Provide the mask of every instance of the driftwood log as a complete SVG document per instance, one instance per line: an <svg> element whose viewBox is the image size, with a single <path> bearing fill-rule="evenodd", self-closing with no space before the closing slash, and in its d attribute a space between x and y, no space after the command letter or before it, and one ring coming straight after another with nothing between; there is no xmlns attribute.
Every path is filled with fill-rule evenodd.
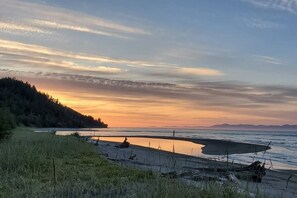
<svg viewBox="0 0 297 198"><path fill-rule="evenodd" d="M127 148L131 145L130 144L127 140L127 137L125 137L124 141L120 144L119 144L114 147L121 148Z"/></svg>
<svg viewBox="0 0 297 198"><path fill-rule="evenodd" d="M237 177L238 178L240 179L251 180L254 182L260 183L262 180L262 179L266 174L265 162L264 164L263 162L262 166L260 161L257 161L246 167L240 168L236 168L232 170L232 169L229 171L233 171Z"/></svg>
<svg viewBox="0 0 297 198"><path fill-rule="evenodd" d="M229 168L223 169L225 168L211 169L199 169L208 172L216 172L220 174L231 173L233 173L238 179L249 180L259 183L263 180L262 179L266 174L266 172L265 163L262 164L260 161L256 161L251 164L247 166L238 168Z"/></svg>
<svg viewBox="0 0 297 198"><path fill-rule="evenodd" d="M185 167L183 168L188 168L196 170L198 170L198 172L184 172L180 174L178 174L175 172L161 173L161 176L164 177L175 178L180 177L193 180L200 181L221 180L238 181L237 179L247 180L259 183L263 180L262 179L266 174L265 163L262 164L261 162L257 161L247 166L239 168L199 168Z"/></svg>

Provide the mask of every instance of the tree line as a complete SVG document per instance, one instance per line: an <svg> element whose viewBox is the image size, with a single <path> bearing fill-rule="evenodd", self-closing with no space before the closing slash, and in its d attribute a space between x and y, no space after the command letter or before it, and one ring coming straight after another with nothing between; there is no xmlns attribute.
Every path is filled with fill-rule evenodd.
<svg viewBox="0 0 297 198"><path fill-rule="evenodd" d="M39 92L35 87L26 82L19 81L14 78L2 78L0 81L0 108L3 109L3 115L5 118L5 114L14 116L15 125L19 126L42 127L61 127L74 128L91 127L106 128L108 125L101 121L101 119L95 119L91 116L83 115L76 111L66 106L61 104L59 101L44 93Z"/></svg>

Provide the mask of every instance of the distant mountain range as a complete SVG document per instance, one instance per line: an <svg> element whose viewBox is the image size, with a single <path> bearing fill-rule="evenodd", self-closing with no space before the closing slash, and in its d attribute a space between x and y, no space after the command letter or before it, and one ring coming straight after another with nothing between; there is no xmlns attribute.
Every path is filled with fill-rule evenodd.
<svg viewBox="0 0 297 198"><path fill-rule="evenodd" d="M297 130L297 125L287 125L289 124L281 125L258 125L240 124L232 125L234 124L229 124L223 123L225 124L215 125L214 125L209 128L224 129L229 129L233 130L238 129L257 130Z"/></svg>
<svg viewBox="0 0 297 198"><path fill-rule="evenodd" d="M52 127L81 128L85 127L89 128L91 127L102 128L106 128L108 124L106 124L99 119L95 119L91 116L82 115L82 114L62 104L57 100L46 94L40 92L36 90L35 86L29 84L12 78L2 78L0 81L0 108L5 109L9 111L14 115L17 126L44 127Z"/></svg>

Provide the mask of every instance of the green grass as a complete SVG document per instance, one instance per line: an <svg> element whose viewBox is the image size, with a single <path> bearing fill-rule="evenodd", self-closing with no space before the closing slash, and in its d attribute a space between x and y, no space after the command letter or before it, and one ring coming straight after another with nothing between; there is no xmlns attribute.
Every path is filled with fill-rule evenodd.
<svg viewBox="0 0 297 198"><path fill-rule="evenodd" d="M45 133L35 133L31 130L26 128L19 128L14 130L14 134L10 141L0 143L0 197L105 197L210 197L249 197L245 194L238 194L234 186L226 186L222 187L218 185L209 183L201 187L195 187L186 185L177 180L161 178L148 171L126 168L113 164L109 162L99 155L94 146L75 137L71 136L63 137Z"/></svg>

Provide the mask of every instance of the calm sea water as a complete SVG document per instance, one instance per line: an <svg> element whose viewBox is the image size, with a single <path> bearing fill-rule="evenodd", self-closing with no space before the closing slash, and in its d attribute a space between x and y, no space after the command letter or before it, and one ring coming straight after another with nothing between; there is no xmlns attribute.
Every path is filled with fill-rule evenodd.
<svg viewBox="0 0 297 198"><path fill-rule="evenodd" d="M82 134L94 136L105 136L114 135L118 136L141 135L145 136L149 135L160 136L172 136L173 129L175 132L175 136L179 137L200 138L213 139L237 141L238 142L252 143L266 145L270 144L271 149L263 153L264 152L245 154L234 154L228 157L234 162L248 164L256 160L265 161L267 169L269 166L273 169L293 169L297 170L297 132L291 131L290 132L284 131L276 131L272 132L266 131L234 131L212 130L188 129L174 129L164 128L160 129L154 128L111 128L107 129L84 129L84 131L79 130ZM202 157L219 160L225 160L226 156L218 156L202 154Z"/></svg>

